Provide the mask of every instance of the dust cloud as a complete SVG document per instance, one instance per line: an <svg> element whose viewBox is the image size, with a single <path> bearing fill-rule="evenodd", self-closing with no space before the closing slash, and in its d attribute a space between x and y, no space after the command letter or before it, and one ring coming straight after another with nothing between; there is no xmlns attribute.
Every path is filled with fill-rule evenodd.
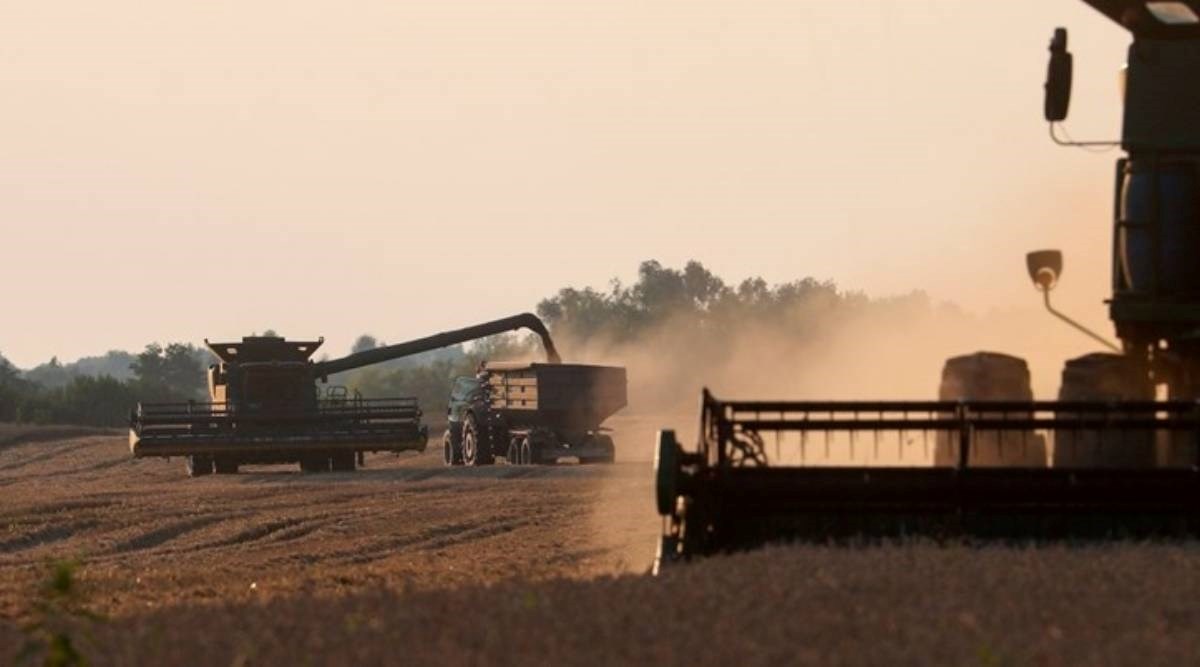
<svg viewBox="0 0 1200 667"><path fill-rule="evenodd" d="M565 338L558 343L570 361L622 365L628 368L629 406L607 423L617 436L619 460L651 461L655 431L662 427L676 428L683 442L692 443L697 431L701 390L707 387L717 398L770 400L935 400L943 362L949 357L981 350L999 351L1024 357L1030 365L1036 398L1050 399L1056 396L1062 364L1068 358L1090 351L1089 342L1035 308L972 314L948 305L934 306L920 299L900 299L846 314L808 313L801 309L769 322L748 321L728 332L710 332L686 318L669 319L635 341L618 343L592 339L585 344Z"/></svg>

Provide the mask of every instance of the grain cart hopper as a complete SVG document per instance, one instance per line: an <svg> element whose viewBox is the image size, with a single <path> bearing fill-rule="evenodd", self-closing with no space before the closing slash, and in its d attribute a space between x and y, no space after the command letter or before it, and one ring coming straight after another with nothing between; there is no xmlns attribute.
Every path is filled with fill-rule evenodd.
<svg viewBox="0 0 1200 667"><path fill-rule="evenodd" d="M575 457L582 463L612 463L616 455L613 440L601 427L603 421L626 405L626 370L621 367L569 364L487 363L476 376L456 379L449 402L448 427L443 439L444 462L448 465L485 465L493 463L496 457L504 457L507 463L521 465L556 463L560 458Z"/></svg>
<svg viewBox="0 0 1200 667"><path fill-rule="evenodd" d="M1200 261L1200 1L1084 0L1133 35L1122 76L1123 126L1120 142L1065 141L1057 124L1067 116L1073 65L1064 28L1054 31L1045 90L1045 115L1055 142L1066 145L1119 144L1127 154L1117 161L1114 177L1112 295L1108 303L1119 345L1084 329L1085 334L1114 349L1067 361L1057 401L1033 401L1023 360L989 352L951 359L945 367L940 400L903 402L728 401L704 391L696 445L683 447L671 429L659 432L656 457L656 503L665 523L656 567L695 555L749 547L771 540L855 540L917 535L1013 540L1196 537L1200 526ZM1049 292L1063 271L1061 253L1046 251L1029 254L1027 268L1053 314L1082 329L1049 305Z"/></svg>
<svg viewBox="0 0 1200 667"><path fill-rule="evenodd" d="M139 404L130 416L130 445L134 458L184 456L190 476L234 472L243 464L299 463L304 472L355 470L357 456L363 452L425 450L428 429L421 424L421 411L414 398L364 399L336 386L323 387L330 375L526 327L540 336L550 360L558 362L557 352L543 323L533 314L523 314L394 345L362 351L339 359L315 362L310 359L322 341L298 342L275 337L247 337L236 343L207 343L210 350L221 360L208 371L210 402L158 403Z"/></svg>

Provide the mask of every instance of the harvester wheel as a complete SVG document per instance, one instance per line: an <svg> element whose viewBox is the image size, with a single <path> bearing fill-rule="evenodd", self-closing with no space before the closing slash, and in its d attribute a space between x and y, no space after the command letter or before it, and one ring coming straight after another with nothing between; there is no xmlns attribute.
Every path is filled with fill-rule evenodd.
<svg viewBox="0 0 1200 667"><path fill-rule="evenodd" d="M1154 399L1154 389L1144 368L1127 356L1109 353L1092 353L1066 361L1064 366L1058 399L1062 401L1147 401ZM1082 467L1153 467L1155 463L1155 435L1153 431L1129 430L1115 432L1098 430L1083 432L1056 431L1052 456L1052 465L1059 468Z"/></svg>
<svg viewBox="0 0 1200 667"><path fill-rule="evenodd" d="M946 359L937 398L944 401L1033 401L1030 372L1024 359L1000 353L985 351ZM994 433L976 435L971 440L968 465L986 467L1045 467L1047 460L1045 440L1041 434L1031 431L1021 432L1011 431L998 436ZM938 434L935 441L934 466L953 466L959 463L959 444L956 436L944 432ZM1009 412L1007 416L1029 416Z"/></svg>
<svg viewBox="0 0 1200 667"><path fill-rule="evenodd" d="M316 456L308 456L300 460L300 468L302 472L307 474L329 472L330 470L330 460L328 457Z"/></svg>
<svg viewBox="0 0 1200 667"><path fill-rule="evenodd" d="M464 420L462 438L462 456L464 464L470 466L490 465L493 461L490 451L484 451L487 449L481 439L473 415L467 414Z"/></svg>
<svg viewBox="0 0 1200 667"><path fill-rule="evenodd" d="M676 512L677 500L679 493L679 480L680 472L679 453L680 449L674 431L669 429L663 429L658 432L655 457L654 461L656 506L659 514L663 516L673 516Z"/></svg>
<svg viewBox="0 0 1200 667"><path fill-rule="evenodd" d="M214 466L212 457L208 455L190 455L185 458L185 463L188 475L191 477L197 477L212 474Z"/></svg>
<svg viewBox="0 0 1200 667"><path fill-rule="evenodd" d="M216 474L237 474L240 466L236 460L223 457L216 457L213 462L213 467Z"/></svg>
<svg viewBox="0 0 1200 667"><path fill-rule="evenodd" d="M355 452L352 451L348 452L340 452L331 456L331 468L333 472L354 472L356 469Z"/></svg>

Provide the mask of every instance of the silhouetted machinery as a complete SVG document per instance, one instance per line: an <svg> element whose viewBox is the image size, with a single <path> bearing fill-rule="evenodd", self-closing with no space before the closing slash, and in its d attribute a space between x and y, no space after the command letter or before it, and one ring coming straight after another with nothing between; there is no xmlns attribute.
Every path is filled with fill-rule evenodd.
<svg viewBox="0 0 1200 667"><path fill-rule="evenodd" d="M1033 539L1196 536L1200 520L1200 260L1200 1L1084 0L1134 35L1122 81L1124 118L1121 142L1077 142L1061 139L1057 124L1067 116L1073 65L1065 28L1054 31L1045 92L1045 114L1055 141L1064 145L1119 144L1127 153L1116 163L1110 315L1121 344L1110 343L1050 306L1049 293L1061 276L1063 261L1059 251L1037 251L1026 257L1029 273L1052 313L1111 349L1067 361L1057 401L1032 401L1028 368L1021 358L985 352L950 359L945 366L938 401L886 402L723 401L704 391L699 438L695 448L680 447L672 430L660 431L656 459L656 506L665 519L657 566L697 554L742 548L777 539L826 540L922 535L1013 540Z"/></svg>
<svg viewBox="0 0 1200 667"><path fill-rule="evenodd" d="M421 422L421 411L415 398L364 399L339 386L321 387L329 375L523 328L529 329L540 336L550 364L562 362L545 326L536 316L528 313L402 343L363 351L334 360L315 362L310 359L322 341L289 341L276 337L245 337L240 343L205 343L221 361L208 369L209 402L139 404L130 416L130 448L135 457L185 456L190 476L236 472L244 464L299 463L303 472L353 471L362 452L424 450L428 439L427 429Z"/></svg>

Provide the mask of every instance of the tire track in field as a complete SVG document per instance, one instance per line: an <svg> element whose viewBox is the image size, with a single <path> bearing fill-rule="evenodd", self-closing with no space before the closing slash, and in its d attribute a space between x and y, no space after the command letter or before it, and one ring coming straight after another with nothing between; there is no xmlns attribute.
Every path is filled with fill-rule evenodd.
<svg viewBox="0 0 1200 667"><path fill-rule="evenodd" d="M219 516L208 516L169 524L141 534L133 538L125 540L115 545L111 550L117 554L126 554L131 552L149 550L216 523L227 521L229 517Z"/></svg>

